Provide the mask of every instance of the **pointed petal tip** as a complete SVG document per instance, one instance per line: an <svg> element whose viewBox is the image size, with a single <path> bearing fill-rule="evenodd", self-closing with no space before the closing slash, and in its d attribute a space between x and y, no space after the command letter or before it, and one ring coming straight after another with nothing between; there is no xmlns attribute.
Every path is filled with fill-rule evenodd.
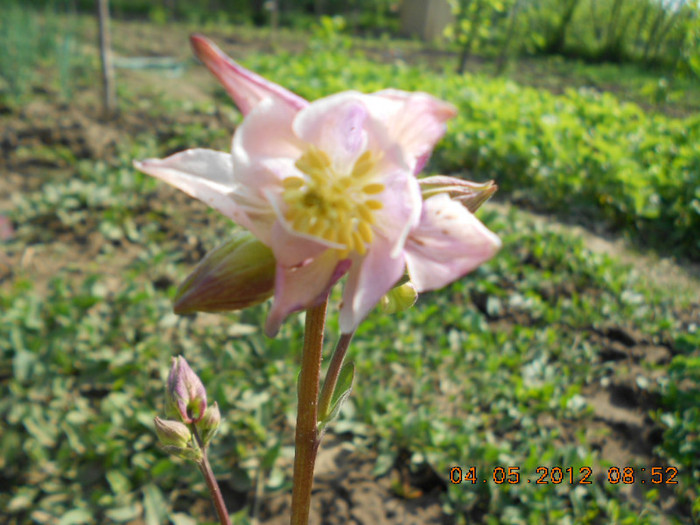
<svg viewBox="0 0 700 525"><path fill-rule="evenodd" d="M190 42L195 54L200 60L206 64L210 61L225 56L218 46L209 39L203 35L198 33L194 33L190 35Z"/></svg>
<svg viewBox="0 0 700 525"><path fill-rule="evenodd" d="M202 44L202 43L206 43L211 42L205 36L200 33L193 33L191 34L190 35L190 41L193 47L195 47Z"/></svg>
<svg viewBox="0 0 700 525"><path fill-rule="evenodd" d="M153 160L155 159L144 159L142 160L134 160L133 159L132 164L134 168L140 171L145 172L146 166L148 162Z"/></svg>
<svg viewBox="0 0 700 525"><path fill-rule="evenodd" d="M294 109L298 110L308 105L307 101L299 96L243 67L227 55L213 42L201 34L195 33L190 36L190 40L194 53L199 59L219 80L229 94L240 111L245 116L258 104L267 97L272 97L280 100Z"/></svg>
<svg viewBox="0 0 700 525"><path fill-rule="evenodd" d="M150 158L146 158L148 159L136 160L132 161L133 166L140 171L144 172L155 165L162 163L164 159Z"/></svg>

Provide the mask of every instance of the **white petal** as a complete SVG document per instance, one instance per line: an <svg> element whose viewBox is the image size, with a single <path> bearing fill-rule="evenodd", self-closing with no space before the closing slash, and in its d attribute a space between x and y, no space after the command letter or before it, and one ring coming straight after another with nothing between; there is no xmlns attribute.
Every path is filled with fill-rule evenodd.
<svg viewBox="0 0 700 525"><path fill-rule="evenodd" d="M367 97L370 101L366 103L374 117L390 124L388 128L391 140L398 142L404 151L412 160L412 169L414 173L419 172L427 161L436 143L445 133L447 121L457 115L455 107L426 93L401 91L392 89L377 92Z"/></svg>
<svg viewBox="0 0 700 525"><path fill-rule="evenodd" d="M355 92L347 91L317 100L299 112L293 124L294 131L301 140L308 144L312 144L330 156L336 169L342 172L349 171L357 158L365 149L367 144L367 133L366 129L367 111L362 101L365 96Z"/></svg>
<svg viewBox="0 0 700 525"><path fill-rule="evenodd" d="M235 172L236 190L234 198L238 205L251 219L251 231L265 244L272 245L271 229L277 218L268 196L278 197L282 189L281 183L284 178L297 172L293 162L301 155L302 145L293 133L290 125L297 111L276 99L266 99L255 107L236 131L233 139L232 154Z"/></svg>
<svg viewBox="0 0 700 525"><path fill-rule="evenodd" d="M421 215L422 199L418 182L410 172L398 167L390 175L381 177L381 182L385 185L385 189L379 196L384 208L375 212L377 222L375 227L384 237L390 241L390 257L396 257L403 249L407 238L413 228L418 224Z"/></svg>
<svg viewBox="0 0 700 525"><path fill-rule="evenodd" d="M271 231L269 245L272 249L278 263L286 267L294 267L309 259L315 258L323 252L328 250L329 247L318 241L318 238L309 236L301 236L289 228L280 219L275 222Z"/></svg>
<svg viewBox="0 0 700 525"><path fill-rule="evenodd" d="M426 199L423 205L423 211L419 225L409 235L405 247L406 262L411 280L416 286L419 292L441 288L471 271L490 258L497 252L501 245L500 239L486 228L477 218L462 205L452 200L445 193Z"/></svg>
<svg viewBox="0 0 700 525"><path fill-rule="evenodd" d="M353 261L343 293L343 303L340 313L339 320L342 333L352 333L359 324L378 302L396 283L404 273L405 263L403 256L391 257L391 243L378 235L367 254L362 258L356 257Z"/></svg>
<svg viewBox="0 0 700 525"><path fill-rule="evenodd" d="M328 250L302 266L290 268L278 264L276 272L276 280L274 300L266 322L265 333L272 338L277 332L282 322L289 314L315 306L325 299L331 288L346 272L350 264L349 259L339 260L335 250Z"/></svg>
<svg viewBox="0 0 700 525"><path fill-rule="evenodd" d="M236 166L240 162L254 162L260 159L283 157L297 159L302 153L305 146L293 132L292 125L297 114L297 110L276 99L269 98L259 103L244 120L233 135L232 152ZM244 175L237 174L237 180L247 183L262 182L254 180L246 181Z"/></svg>
<svg viewBox="0 0 700 525"><path fill-rule="evenodd" d="M234 179L232 159L230 154L206 149L190 149L163 159L147 159L143 161L135 161L134 166L141 171L164 181L212 207L246 228L250 228L250 220L230 196L237 185Z"/></svg>

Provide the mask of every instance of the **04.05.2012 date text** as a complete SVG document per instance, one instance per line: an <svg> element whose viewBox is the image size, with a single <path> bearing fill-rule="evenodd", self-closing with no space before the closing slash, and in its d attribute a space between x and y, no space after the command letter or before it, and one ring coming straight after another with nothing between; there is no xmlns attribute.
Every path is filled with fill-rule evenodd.
<svg viewBox="0 0 700 525"><path fill-rule="evenodd" d="M496 466L486 472L477 472L477 467L470 467L464 468L456 466L449 470L449 479L454 484L473 483L518 484L524 482L538 484L558 484L562 483L575 484L591 484L592 468L587 466L577 468L571 467L549 467L541 466L536 468L534 472L524 477L519 466Z"/></svg>

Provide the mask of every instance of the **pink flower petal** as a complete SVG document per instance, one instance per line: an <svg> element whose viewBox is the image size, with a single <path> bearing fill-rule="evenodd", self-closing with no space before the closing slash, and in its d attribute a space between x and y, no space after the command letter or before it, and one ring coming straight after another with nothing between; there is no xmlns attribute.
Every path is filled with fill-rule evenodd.
<svg viewBox="0 0 700 525"><path fill-rule="evenodd" d="M339 260L336 251L327 249L324 253L304 265L290 268L278 265L276 272L276 282L274 300L266 321L265 332L269 337L274 337L283 321L289 314L315 306L325 299L331 288L342 276L349 269L350 259Z"/></svg>
<svg viewBox="0 0 700 525"><path fill-rule="evenodd" d="M425 200L420 223L411 233L406 243L405 250L406 262L411 280L416 286L419 292L441 288L471 271L495 255L501 245L500 239L486 228L477 218L458 202L451 200L447 194L440 194Z"/></svg>
<svg viewBox="0 0 700 525"><path fill-rule="evenodd" d="M195 53L198 57L221 82L241 112L245 116L259 103L264 99L271 97L280 101L292 108L298 110L308 105L307 101L283 87L271 82L239 65L231 59L212 42L202 35L194 34L190 38Z"/></svg>
<svg viewBox="0 0 700 525"><path fill-rule="evenodd" d="M399 142L406 155L413 159L412 168L414 173L421 171L428 159L436 143L445 133L447 121L457 115L455 107L428 94L419 92L414 93L391 89L379 91L367 97L373 101L368 106L373 116L380 120L389 123L388 127L391 140Z"/></svg>
<svg viewBox="0 0 700 525"><path fill-rule="evenodd" d="M392 173L381 180L386 188L381 195L384 208L375 212L377 223L375 227L390 243L390 253L393 258L400 253L411 230L418 224L421 213L422 199L418 182L411 173L397 165ZM390 167L383 167L388 171Z"/></svg>
<svg viewBox="0 0 700 525"><path fill-rule="evenodd" d="M404 273L405 263L403 255L396 257L391 257L391 243L378 235L364 258L356 257L353 261L343 293L343 302L340 313L339 322L342 333L351 333L379 301L396 283Z"/></svg>
<svg viewBox="0 0 700 525"><path fill-rule="evenodd" d="M308 144L312 144L329 155L333 161L335 168L342 171L351 169L356 159L364 150L367 144L367 132L365 128L367 117L367 111L362 101L364 96L359 93L348 91L320 99L315 101L303 110L299 112L293 124L294 131L300 139Z"/></svg>
<svg viewBox="0 0 700 525"><path fill-rule="evenodd" d="M163 159L147 159L143 161L135 161L134 166L141 171L164 181L193 197L216 209L240 225L250 228L250 219L231 198L231 192L235 189L236 183L234 179L232 159L231 154L205 149L190 149Z"/></svg>
<svg viewBox="0 0 700 525"><path fill-rule="evenodd" d="M236 163L245 161L249 162L264 158L272 158L287 157L296 160L301 154L306 146L293 132L292 126L298 110L275 98L267 98L259 103L243 121L234 134L232 144L232 153ZM248 181L237 170L237 180L246 183L261 183L258 179Z"/></svg>
<svg viewBox="0 0 700 525"><path fill-rule="evenodd" d="M328 247L323 244L318 242L317 238L307 238L298 234L286 226L281 218L276 221L272 228L270 236L271 239L270 246L278 263L285 267L295 267L312 258L316 257L323 252L328 250Z"/></svg>

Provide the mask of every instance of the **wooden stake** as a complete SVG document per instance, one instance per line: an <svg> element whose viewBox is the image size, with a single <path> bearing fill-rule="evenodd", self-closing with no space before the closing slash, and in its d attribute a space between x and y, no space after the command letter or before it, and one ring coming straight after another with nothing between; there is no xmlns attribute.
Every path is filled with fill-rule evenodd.
<svg viewBox="0 0 700 525"><path fill-rule="evenodd" d="M113 117L116 113L116 93L111 51L111 40L109 24L109 11L108 0L98 0L99 38L100 53L103 85L103 117L109 119Z"/></svg>

